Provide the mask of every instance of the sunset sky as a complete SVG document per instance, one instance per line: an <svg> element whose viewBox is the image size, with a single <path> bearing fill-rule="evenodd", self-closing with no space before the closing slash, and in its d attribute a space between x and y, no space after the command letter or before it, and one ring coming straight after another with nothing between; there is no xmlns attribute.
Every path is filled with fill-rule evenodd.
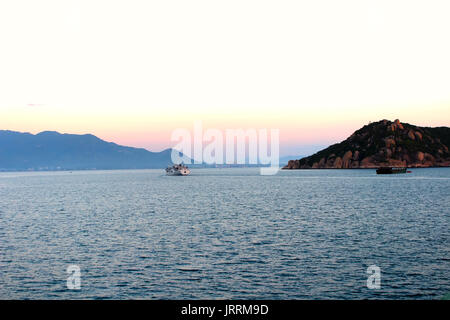
<svg viewBox="0 0 450 320"><path fill-rule="evenodd" d="M156 151L172 146L170 133L177 128L191 129L195 120L202 120L205 128L280 128L281 154L302 154L317 147L340 141L370 121L398 118L402 121L424 126L450 126L450 1L383 1L304 1L226 0L158 1L6 0L0 3L0 129L37 133L44 130L53 130L66 133L92 133L103 139L126 145L142 147Z"/></svg>

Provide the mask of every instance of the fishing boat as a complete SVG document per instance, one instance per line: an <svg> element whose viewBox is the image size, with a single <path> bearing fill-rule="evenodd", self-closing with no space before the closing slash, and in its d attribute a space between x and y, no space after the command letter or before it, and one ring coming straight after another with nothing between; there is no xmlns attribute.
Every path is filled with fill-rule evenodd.
<svg viewBox="0 0 450 320"><path fill-rule="evenodd" d="M169 166L165 169L166 173L166 175L173 176L186 176L190 174L190 171L188 167L182 164L175 165L171 166Z"/></svg>
<svg viewBox="0 0 450 320"><path fill-rule="evenodd" d="M377 175L378 174L396 174L405 173L407 172L407 168L405 167L381 167L376 170Z"/></svg>

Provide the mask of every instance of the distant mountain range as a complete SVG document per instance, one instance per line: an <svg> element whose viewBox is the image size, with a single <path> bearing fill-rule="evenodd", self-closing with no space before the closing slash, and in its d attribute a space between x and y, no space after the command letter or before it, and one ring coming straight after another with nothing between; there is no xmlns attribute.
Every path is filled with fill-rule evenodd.
<svg viewBox="0 0 450 320"><path fill-rule="evenodd" d="M402 123L398 120L393 121L383 120L365 126L352 134L349 138L342 142L331 146L308 157L290 156L280 157L280 164L288 163L283 169L320 168L373 168L383 166L429 167L434 166L450 166L450 127L429 128ZM160 152L151 152L145 149L122 146L115 143L105 141L91 134L80 135L72 134L63 134L52 131L46 131L36 134L24 133L4 130L0 130L0 171L43 170L75 170L98 169L140 169L163 168L172 163L171 158L172 149L167 149ZM194 166L210 166L204 164Z"/></svg>
<svg viewBox="0 0 450 320"><path fill-rule="evenodd" d="M397 119L393 122L386 120L382 120L367 125L353 133L349 138L342 142L331 146L308 157L295 160L290 160L284 169L347 168L374 168L382 166L421 167L450 166L450 127L421 127L401 122Z"/></svg>
<svg viewBox="0 0 450 320"><path fill-rule="evenodd" d="M74 134L63 134L52 131L46 131L36 134L25 133L6 130L0 130L0 171L21 171L76 170L141 169L162 168L172 164L171 157L172 149L167 149L160 152L151 152L145 149L123 146L111 142L107 142L91 134L78 135ZM253 167L262 165L239 164L225 165L211 165L203 164L190 164L191 167ZM280 164L285 164L288 160L297 158L294 156L280 157Z"/></svg>
<svg viewBox="0 0 450 320"><path fill-rule="evenodd" d="M133 169L162 168L171 163L171 148L160 152L151 152L145 149L122 146L111 142L106 142L91 134L80 135L72 134L62 134L51 131L46 131L35 135L28 133L0 130L0 171L29 170L68 170L91 169Z"/></svg>

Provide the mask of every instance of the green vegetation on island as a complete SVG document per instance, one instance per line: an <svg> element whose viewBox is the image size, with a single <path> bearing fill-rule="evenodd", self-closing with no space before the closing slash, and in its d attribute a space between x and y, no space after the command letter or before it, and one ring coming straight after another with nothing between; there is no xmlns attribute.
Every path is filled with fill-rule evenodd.
<svg viewBox="0 0 450 320"><path fill-rule="evenodd" d="M382 166L421 167L450 166L450 127L421 127L401 122L397 119L393 122L386 120L382 120L367 125L358 130L343 142L335 144L311 156L296 160L290 160L283 169L289 169L344 168L374 168Z"/></svg>

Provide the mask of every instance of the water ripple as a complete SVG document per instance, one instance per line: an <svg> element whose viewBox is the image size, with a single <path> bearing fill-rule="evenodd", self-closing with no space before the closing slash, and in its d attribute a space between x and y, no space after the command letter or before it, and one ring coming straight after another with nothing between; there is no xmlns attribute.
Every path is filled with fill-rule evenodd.
<svg viewBox="0 0 450 320"><path fill-rule="evenodd" d="M450 291L450 212L450 168L434 169L413 169L413 173L399 177L379 177L371 170L324 170L284 171L275 176L260 176L257 169L197 169L191 176L179 179L165 176L159 170L99 171L19 173L0 173L0 299L309 299L439 299ZM366 268L374 263L382 270L382 288L373 292L366 287ZM66 289L66 268L71 263L81 267L81 290Z"/></svg>

